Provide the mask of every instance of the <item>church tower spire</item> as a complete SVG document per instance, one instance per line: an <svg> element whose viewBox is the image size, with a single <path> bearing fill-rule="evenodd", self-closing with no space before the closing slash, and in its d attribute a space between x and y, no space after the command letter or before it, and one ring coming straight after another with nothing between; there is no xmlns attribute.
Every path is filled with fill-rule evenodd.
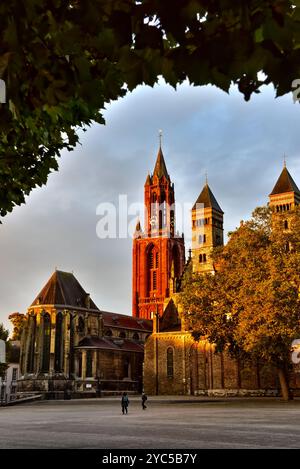
<svg viewBox="0 0 300 469"><path fill-rule="evenodd" d="M211 256L212 249L217 246L223 245L223 212L209 186L206 174L206 179L205 184L192 209L192 257L193 271L201 273L213 272L214 270L213 262Z"/></svg>
<svg viewBox="0 0 300 469"><path fill-rule="evenodd" d="M289 211L294 209L296 205L300 204L300 191L297 185L293 179L286 166L286 162L284 159L284 166L280 175L272 191L269 196L269 205L273 212L274 213L279 213Z"/></svg>
<svg viewBox="0 0 300 469"><path fill-rule="evenodd" d="M184 237L175 236L175 197L174 186L168 173L161 145L161 134L153 175L148 174L144 187L145 224L144 231L138 230L141 235L137 237L137 229L133 243L133 316L143 318L150 319L153 313L157 311L162 316L164 300L171 294L170 285L176 286L176 282L170 282L171 276L178 280L183 272L185 261Z"/></svg>

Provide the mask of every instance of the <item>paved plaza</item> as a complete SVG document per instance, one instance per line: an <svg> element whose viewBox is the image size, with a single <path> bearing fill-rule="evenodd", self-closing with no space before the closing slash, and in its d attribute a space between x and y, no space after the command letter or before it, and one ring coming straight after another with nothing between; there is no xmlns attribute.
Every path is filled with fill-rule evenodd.
<svg viewBox="0 0 300 469"><path fill-rule="evenodd" d="M112 448L144 448L184 449L193 448L300 448L300 399L285 403L277 399L262 398L258 399L207 399L180 397L149 398L147 410L142 410L139 396L130 397L129 415L122 415L119 398L106 398L90 400L50 401L42 401L0 408L0 448Z"/></svg>

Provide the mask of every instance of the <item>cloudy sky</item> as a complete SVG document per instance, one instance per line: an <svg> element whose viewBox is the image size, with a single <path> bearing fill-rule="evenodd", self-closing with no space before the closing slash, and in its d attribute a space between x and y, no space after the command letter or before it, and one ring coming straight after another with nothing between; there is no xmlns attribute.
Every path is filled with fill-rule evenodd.
<svg viewBox="0 0 300 469"><path fill-rule="evenodd" d="M124 98L108 106L105 114L106 126L95 125L81 135L81 145L73 152L62 153L59 172L51 174L47 186L35 189L27 199L26 204L17 208L5 218L0 228L0 320L9 328L8 314L17 310L24 313L54 270L72 271L100 309L131 315L131 239L98 239L96 229L101 216L96 214L96 207L103 203L118 204L119 194L127 194L129 204L143 202L143 187L147 173L153 171L158 147L158 130L163 129L163 151L169 174L175 184L176 201L181 204L193 204L204 184L206 170L209 184L225 214L225 233L237 227L241 219L247 219L256 206L265 204L283 165L283 154L287 154L287 166L296 181L300 185L299 132L299 104L294 104L290 95L275 100L272 87L265 88L261 94L253 96L250 102L244 103L242 95L233 88L229 95L212 87L194 88L184 84L175 91L163 83L154 88L140 87ZM187 226L185 233L188 240L190 234Z"/></svg>

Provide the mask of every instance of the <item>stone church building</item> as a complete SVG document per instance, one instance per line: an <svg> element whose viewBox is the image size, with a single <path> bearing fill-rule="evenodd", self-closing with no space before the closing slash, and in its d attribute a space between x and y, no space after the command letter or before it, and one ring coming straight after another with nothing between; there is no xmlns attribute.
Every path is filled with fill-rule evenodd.
<svg viewBox="0 0 300 469"><path fill-rule="evenodd" d="M202 274L216 272L211 255L213 248L223 245L223 218L224 214L207 181L193 207L191 215L192 231L192 247L189 259L185 262L184 237L175 237L175 199L174 186L167 171L161 148L160 147L153 175L146 178L145 189L146 222L144 232L138 222L133 245L133 316L141 318L153 318L153 332L145 344L144 373L144 390L149 394L236 395L278 395L279 385L275 370L264 364L234 360L225 353L214 354L214 346L206 341L195 342L188 325L184 320L179 299L181 281L188 270ZM288 227L288 216L295 206L300 203L300 191L285 166L269 197L269 204L276 216L281 217L284 223L284 228ZM300 389L299 373L293 373L290 378L290 388ZM163 205L166 200L173 204L171 209ZM158 215L158 206L163 214Z"/></svg>
<svg viewBox="0 0 300 469"><path fill-rule="evenodd" d="M27 319L21 343L20 372L21 376L18 382L18 392L34 391L43 393L50 398L61 398L66 391L71 391L73 396L90 397L109 392L131 391L141 392L142 386L144 342L153 329L151 321L99 310L95 304L72 273L55 271L28 309Z"/></svg>
<svg viewBox="0 0 300 469"><path fill-rule="evenodd" d="M28 309L21 345L19 392L41 392L50 398L61 398L67 390L75 396L98 396L104 393L128 391L141 392L143 388L147 394L210 395L277 395L279 387L275 370L263 364L234 360L225 353L219 354L214 353L214 346L206 341L196 342L193 338L188 324L184 320L180 303L181 283L187 273L196 272L204 275L216 271L211 255L213 248L223 245L223 220L224 214L207 181L196 200L191 213L192 235L192 248L186 261L184 235L176 232L175 207L175 190L166 166L162 150L160 145L153 173L148 175L144 186L145 224L144 229L137 223L133 241L132 274L132 317L100 310L72 273L55 271ZM282 219L283 229L289 229L289 215L296 205L300 204L300 192L285 165L269 197L269 204L275 216ZM291 375L290 387L300 389L299 372Z"/></svg>

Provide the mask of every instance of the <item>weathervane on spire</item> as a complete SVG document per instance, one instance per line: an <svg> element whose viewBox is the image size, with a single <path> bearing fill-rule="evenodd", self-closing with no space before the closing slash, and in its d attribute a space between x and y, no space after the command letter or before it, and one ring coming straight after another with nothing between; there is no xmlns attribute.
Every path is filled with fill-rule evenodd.
<svg viewBox="0 0 300 469"><path fill-rule="evenodd" d="M162 136L163 132L160 128L159 133L159 144L161 148L162 140Z"/></svg>
<svg viewBox="0 0 300 469"><path fill-rule="evenodd" d="M208 174L206 169L205 174L205 182L207 186L208 184Z"/></svg>

